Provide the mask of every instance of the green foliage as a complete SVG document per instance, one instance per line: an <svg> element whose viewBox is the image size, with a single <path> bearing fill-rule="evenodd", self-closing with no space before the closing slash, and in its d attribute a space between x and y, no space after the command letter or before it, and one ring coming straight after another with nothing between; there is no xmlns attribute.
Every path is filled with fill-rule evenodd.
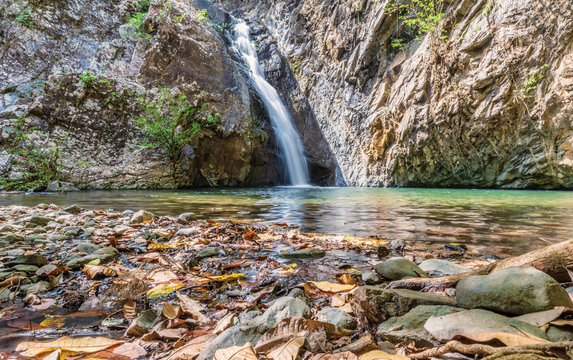
<svg viewBox="0 0 573 360"><path fill-rule="evenodd" d="M61 149L60 148L60 141L56 141L56 144L48 148L34 146L29 140L30 138L24 127L25 118L21 118L14 121L11 127L12 135L11 139L13 143L8 152L17 156L14 164L22 171L22 177L13 179L4 179L0 180L0 186L6 190L11 190L26 191L31 189L38 190L44 190L52 181L59 180L63 180L62 167L60 160Z"/></svg>
<svg viewBox="0 0 573 360"><path fill-rule="evenodd" d="M403 39L399 38L396 38L391 40L391 47L400 51L402 51L406 43L407 42Z"/></svg>
<svg viewBox="0 0 573 360"><path fill-rule="evenodd" d="M261 129L262 123L260 119L256 117L252 117L250 121L250 128L247 135L249 139L255 140L255 139L259 138L263 141L264 141L266 137L266 133Z"/></svg>
<svg viewBox="0 0 573 360"><path fill-rule="evenodd" d="M397 14L399 20L403 21L404 25L416 32L419 38L427 34L435 31L444 15L441 11L443 6L443 0L390 0L385 8L385 12Z"/></svg>
<svg viewBox="0 0 573 360"><path fill-rule="evenodd" d="M80 75L81 80L86 87L89 88L93 87L94 85L94 81L96 77L97 76L93 73L87 70Z"/></svg>
<svg viewBox="0 0 573 360"><path fill-rule="evenodd" d="M291 70L294 74L298 74L300 70L301 66L301 63L299 59L295 60L291 66Z"/></svg>
<svg viewBox="0 0 573 360"><path fill-rule="evenodd" d="M151 0L145 0L141 1L136 4L137 10L137 12L143 13L147 13L149 10L151 4Z"/></svg>
<svg viewBox="0 0 573 360"><path fill-rule="evenodd" d="M529 72L528 76L523 80L518 89L513 90L514 97L514 101L521 100L527 98L531 91L537 89L538 85L545 77L544 72L549 66L548 64L544 64L538 68L533 70Z"/></svg>
<svg viewBox="0 0 573 360"><path fill-rule="evenodd" d="M145 39L148 39L152 36L146 31L145 22L147 12L137 12L130 17L127 24L121 25L124 32L121 36L137 41Z"/></svg>
<svg viewBox="0 0 573 360"><path fill-rule="evenodd" d="M209 20L207 16L207 10L205 9L200 9L202 10L197 10L196 14L198 18L201 22L205 24L209 23Z"/></svg>
<svg viewBox="0 0 573 360"><path fill-rule="evenodd" d="M27 27L32 27L34 24L33 18L32 14L30 10L26 8L22 8L16 18L14 19L12 23L17 23Z"/></svg>
<svg viewBox="0 0 573 360"><path fill-rule="evenodd" d="M194 139L201 131L203 127L207 128L217 126L221 121L220 115L207 113L209 105L205 104L199 108L192 106L184 95L173 96L168 89L160 89L161 94L159 98L149 100L140 95L139 102L142 106L142 116L133 120L140 128L143 135L147 138L139 143L144 147L153 148L160 147L168 155L172 168L172 175L174 175L184 147Z"/></svg>

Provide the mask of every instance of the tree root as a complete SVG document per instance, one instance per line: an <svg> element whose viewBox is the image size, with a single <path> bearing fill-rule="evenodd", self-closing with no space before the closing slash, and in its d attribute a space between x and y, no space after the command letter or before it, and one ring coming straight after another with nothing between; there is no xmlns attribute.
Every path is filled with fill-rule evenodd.
<svg viewBox="0 0 573 360"><path fill-rule="evenodd" d="M572 347L573 342L539 343L527 345L508 347L495 347L483 344L464 344L456 340L452 340L441 347L428 349L421 352L408 355L411 359L426 359L439 356L447 353L456 352L469 355L483 355L487 356L482 360L493 360L508 357L518 354L522 355L530 355L530 358L540 359L549 357L552 358L551 354L547 354L555 349L559 349L567 351Z"/></svg>
<svg viewBox="0 0 573 360"><path fill-rule="evenodd" d="M414 290L444 289L450 287L454 287L463 277L478 275L486 275L509 267L522 266L531 266L550 275L559 282L571 281L567 272L566 268L573 265L573 240L570 240L526 253L516 257L504 259L471 272L446 276L439 278L419 278L399 280L392 282L386 287L392 289L401 288Z"/></svg>

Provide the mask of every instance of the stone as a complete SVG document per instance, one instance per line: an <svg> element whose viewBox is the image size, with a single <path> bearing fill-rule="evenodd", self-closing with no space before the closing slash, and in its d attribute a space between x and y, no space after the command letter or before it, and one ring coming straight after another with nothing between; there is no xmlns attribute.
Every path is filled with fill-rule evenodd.
<svg viewBox="0 0 573 360"><path fill-rule="evenodd" d="M408 278L414 278L428 275L413 262L404 258L396 257L397 258L392 258L385 261L376 265L374 268L377 273L384 278L388 280L398 280Z"/></svg>
<svg viewBox="0 0 573 360"><path fill-rule="evenodd" d="M309 307L300 299L287 296L274 300L263 314L245 322L231 327L227 329L217 336L198 356L197 360L207 360L212 358L216 350L233 346L241 346L249 342L255 346L262 335L280 321L286 318L298 316L300 317L309 318L311 313Z"/></svg>
<svg viewBox="0 0 573 360"><path fill-rule="evenodd" d="M32 265L20 264L22 265L17 265L13 266L13 269L19 271L30 273L34 273L39 269L38 266Z"/></svg>
<svg viewBox="0 0 573 360"><path fill-rule="evenodd" d="M42 226L46 225L52 221L55 220L49 217L34 215L35 216L31 216L28 220L28 223L30 223Z"/></svg>
<svg viewBox="0 0 573 360"><path fill-rule="evenodd" d="M372 271L367 269L363 269L361 273L361 277L365 284L368 285L377 285L383 282L384 281L379 275Z"/></svg>
<svg viewBox="0 0 573 360"><path fill-rule="evenodd" d="M40 277L48 277L58 269L58 266L54 264L47 264L41 267L36 271L36 275Z"/></svg>
<svg viewBox="0 0 573 360"><path fill-rule="evenodd" d="M487 310L479 309L473 309L442 316L434 316L429 318L424 325L424 329L436 339L440 341L447 341L451 339L456 335L495 332L503 332L520 335L526 333L543 339L547 339L546 334L536 326L517 320L506 317Z"/></svg>
<svg viewBox="0 0 573 360"><path fill-rule="evenodd" d="M550 325L547 329L546 333L550 341L555 342L560 342L573 341L573 331L568 327L563 327Z"/></svg>
<svg viewBox="0 0 573 360"><path fill-rule="evenodd" d="M472 271L472 269L457 264L452 262L438 259L429 259L420 263L419 267L426 273L431 276L435 277L439 277L443 276L463 273Z"/></svg>
<svg viewBox="0 0 573 360"><path fill-rule="evenodd" d="M24 236L17 234L6 234L0 238L1 241L5 241L7 243L11 243L20 242L24 240L25 238Z"/></svg>
<svg viewBox="0 0 573 360"><path fill-rule="evenodd" d="M198 251L197 255L197 258L205 258L217 256L219 255L219 251L218 248L212 247L208 247Z"/></svg>
<svg viewBox="0 0 573 360"><path fill-rule="evenodd" d="M128 335L139 337L147 333L161 318L161 314L151 309L145 311L137 318L133 320L126 332L127 336Z"/></svg>
<svg viewBox="0 0 573 360"><path fill-rule="evenodd" d="M567 291L556 281L548 275L532 267L522 266L503 269L488 275L478 276L470 276L462 279L456 286L456 299L459 306L466 308L481 308L505 314L519 315L553 309L556 306L572 307L573 305Z"/></svg>
<svg viewBox="0 0 573 360"><path fill-rule="evenodd" d="M144 210L139 210L141 211L136 212L131 218L130 222L133 224L137 224L152 220L153 220L154 216L153 214L149 212Z"/></svg>
<svg viewBox="0 0 573 360"><path fill-rule="evenodd" d="M78 214L82 212L82 208L77 205L71 205L71 206L64 208L63 211L64 211L71 214Z"/></svg>
<svg viewBox="0 0 573 360"><path fill-rule="evenodd" d="M83 232L83 230L81 227L75 226L68 226L63 229L65 235L71 238L72 238L79 235L79 234Z"/></svg>
<svg viewBox="0 0 573 360"><path fill-rule="evenodd" d="M316 259L324 257L326 254L325 250L311 248L307 248L307 249L296 250L291 252L285 253L280 253L279 257L287 259L302 259L309 258Z"/></svg>
<svg viewBox="0 0 573 360"><path fill-rule="evenodd" d="M133 210L126 210L122 212L121 215L124 216L132 217L135 213Z"/></svg>
<svg viewBox="0 0 573 360"><path fill-rule="evenodd" d="M30 265L41 266L45 265L48 261L48 259L42 255L38 254L32 254L28 255L24 255L20 256L15 259L5 262L5 265L8 266L21 265L19 264Z"/></svg>
<svg viewBox="0 0 573 360"><path fill-rule="evenodd" d="M355 319L343 310L336 308L328 307L324 307L315 316L316 320L332 324L345 329L354 330L357 324Z"/></svg>
<svg viewBox="0 0 573 360"><path fill-rule="evenodd" d="M402 316L418 305L437 305L456 306L455 300L448 297L402 289L385 289L381 287L369 286L363 286L358 288L354 291L351 303L355 316L366 320L371 324L378 324L392 317Z"/></svg>
<svg viewBox="0 0 573 360"><path fill-rule="evenodd" d="M196 219L196 215L194 213L188 212L189 213L184 213L178 216L177 221L180 224L186 225L187 224L191 221Z"/></svg>
<svg viewBox="0 0 573 360"><path fill-rule="evenodd" d="M95 251L91 254L83 256L78 256L70 257L66 264L69 268L73 269L77 269L90 262L94 260L99 259L103 263L111 259L118 254L118 250L112 247L106 247L104 248L100 248Z"/></svg>
<svg viewBox="0 0 573 360"><path fill-rule="evenodd" d="M60 192L75 191L80 190L76 187L75 187L73 183L67 182L58 181L54 181L50 183L46 189L47 192Z"/></svg>
<svg viewBox="0 0 573 360"><path fill-rule="evenodd" d="M414 308L405 314L398 317L392 317L378 326L377 335L380 339L396 343L407 341L415 341L417 346L427 346L431 347L437 344L434 338L424 329L424 325L429 318L433 316L442 316L451 314L455 312L463 311L465 309L457 308L452 306L438 305L421 305Z"/></svg>
<svg viewBox="0 0 573 360"><path fill-rule="evenodd" d="M184 228L186 229L181 229L173 236L190 237L201 233L199 229L195 228Z"/></svg>
<svg viewBox="0 0 573 360"><path fill-rule="evenodd" d="M101 248L97 245L93 243L89 242L80 242L76 247L76 251L83 252L89 254L91 254Z"/></svg>

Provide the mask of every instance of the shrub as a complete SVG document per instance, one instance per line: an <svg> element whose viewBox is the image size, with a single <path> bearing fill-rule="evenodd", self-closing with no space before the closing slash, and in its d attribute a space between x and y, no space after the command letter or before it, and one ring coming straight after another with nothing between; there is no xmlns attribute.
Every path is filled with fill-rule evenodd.
<svg viewBox="0 0 573 360"><path fill-rule="evenodd" d="M419 38L420 37L436 30L440 21L445 14L441 12L443 5L443 0L407 0L403 1L395 0L390 0L384 9L388 13L394 13L398 15L398 19L403 21L404 25L415 31Z"/></svg>

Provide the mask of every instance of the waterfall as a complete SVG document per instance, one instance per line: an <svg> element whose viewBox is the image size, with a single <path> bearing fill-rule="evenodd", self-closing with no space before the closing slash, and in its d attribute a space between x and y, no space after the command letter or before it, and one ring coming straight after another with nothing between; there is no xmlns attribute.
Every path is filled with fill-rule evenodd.
<svg viewBox="0 0 573 360"><path fill-rule="evenodd" d="M265 80L263 70L258 62L256 50L254 45L251 41L249 35L249 26L243 21L239 21L235 27L235 45L250 68L250 74L257 91L261 97L270 117L272 127L276 137L285 169L290 185L307 185L309 182L309 174L302 142L296 130L290 113L280 98L276 90Z"/></svg>

